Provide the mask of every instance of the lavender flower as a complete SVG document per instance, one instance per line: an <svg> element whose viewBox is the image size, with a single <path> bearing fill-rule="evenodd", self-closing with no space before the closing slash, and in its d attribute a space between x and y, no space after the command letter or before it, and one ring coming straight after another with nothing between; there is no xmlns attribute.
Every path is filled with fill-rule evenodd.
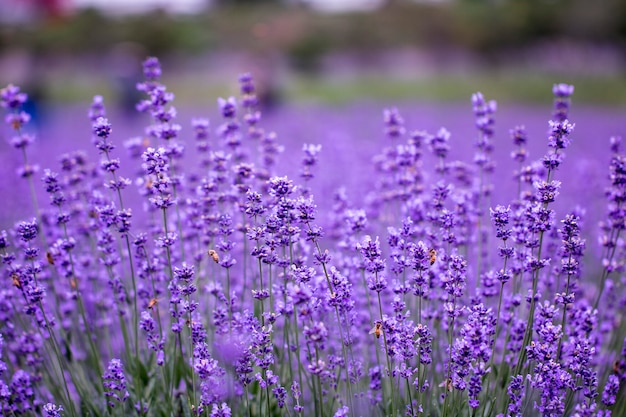
<svg viewBox="0 0 626 417"><path fill-rule="evenodd" d="M10 400L8 401L9 411L18 414L25 414L33 411L34 407L33 404L35 397L35 393L33 387L33 378L29 373L23 370L17 370L13 375L9 388L10 392Z"/></svg>
<svg viewBox="0 0 626 417"><path fill-rule="evenodd" d="M402 135L405 131L403 126L404 122L397 109L396 108L384 109L384 117L385 129L386 133L389 138L394 139Z"/></svg>
<svg viewBox="0 0 626 417"><path fill-rule="evenodd" d="M312 415L484 415L521 416L525 414L599 416L618 415L625 405L622 393L626 372L623 326L626 210L626 164L619 137L610 138L605 216L597 236L581 222L595 224L595 207L564 211L563 203L575 205L580 195L571 192L573 174L562 163L574 132L569 116L573 86L554 85L554 114L549 124L547 156L530 162L531 139L524 125L510 129L513 165L504 163L497 177L491 176L498 155L493 150L496 103L477 93L471 97L476 143L453 143L446 127L433 134L410 127L395 107L383 111L385 139L395 141L372 160L358 159L375 153L366 130L354 133L362 141L353 152L323 155L329 141L349 134L323 135L316 127L332 125L334 115L310 127L279 111L268 120L278 131L287 129L284 139L265 128L259 108L264 86L245 73L239 79L239 96L218 99L219 126L197 117L185 129L176 123L174 96L161 81L162 71L158 58L144 60L144 80L136 86L145 95L136 108L151 118L150 125L128 142L132 165L109 154L117 146L101 95L94 97L89 112L92 139L100 156L93 162L87 153L73 151L61 157L60 170L44 169L41 183L31 181L36 169L26 157L34 137L26 131L32 117L22 109L28 97L13 85L0 91L10 143L24 156L19 174L28 178L34 196L45 190L50 201L0 218L23 217L0 235L0 273L6 284L0 291L0 414L48 416L137 412L142 415L270 415L292 410L300 417ZM198 155L189 154L177 139L192 136ZM572 165L594 174L597 163L593 158ZM282 158L281 151L300 146L302 158ZM143 199L121 199L131 184ZM356 120L366 128L367 109ZM24 193L9 182L3 190ZM134 174L128 179L120 176L126 169ZM598 181L585 178L596 190ZM591 238L599 247L587 247ZM353 168L344 176L343 165Z"/></svg>
<svg viewBox="0 0 626 417"><path fill-rule="evenodd" d="M8 109L15 110L19 109L23 104L27 101L28 97L25 93L21 92L19 87L11 84L8 85L0 90L0 106Z"/></svg>
<svg viewBox="0 0 626 417"><path fill-rule="evenodd" d="M610 375L607 382L604 390L602 394L602 402L605 406L609 407L615 404L616 400L616 396L618 391L620 387L620 383L619 378L615 375Z"/></svg>
<svg viewBox="0 0 626 417"><path fill-rule="evenodd" d="M525 392L525 388L522 376L518 375L513 377L507 391L511 399L508 408L507 412L509 417L517 417L522 416L522 400L524 396Z"/></svg>
<svg viewBox="0 0 626 417"><path fill-rule="evenodd" d="M18 235L22 241L27 242L36 239L39 232L39 228L36 219L34 219L29 222L24 221L18 223L16 227L16 231Z"/></svg>
<svg viewBox="0 0 626 417"><path fill-rule="evenodd" d="M47 403L47 404L43 406L44 417L61 417L64 410L63 406L58 406L51 403Z"/></svg>
<svg viewBox="0 0 626 417"><path fill-rule="evenodd" d="M231 410L225 402L220 405L214 403L212 406L212 410L210 416L211 417L231 417Z"/></svg>
<svg viewBox="0 0 626 417"><path fill-rule="evenodd" d="M322 147L321 145L305 144L303 147L303 151L305 155L302 161L302 168L300 176L306 181L312 180L313 176L312 169L316 164L318 159L318 155L320 152Z"/></svg>
<svg viewBox="0 0 626 417"><path fill-rule="evenodd" d="M118 359L111 359L108 366L107 370L102 377L104 382L103 383L105 390L105 395L108 399L108 405L115 408L116 402L121 403L125 401L129 397L129 393L126 389L126 381L121 361Z"/></svg>
<svg viewBox="0 0 626 417"><path fill-rule="evenodd" d="M553 85L554 105L554 112L553 116L555 120L562 122L566 120L568 116L570 105L570 98L574 92L574 86L562 83Z"/></svg>

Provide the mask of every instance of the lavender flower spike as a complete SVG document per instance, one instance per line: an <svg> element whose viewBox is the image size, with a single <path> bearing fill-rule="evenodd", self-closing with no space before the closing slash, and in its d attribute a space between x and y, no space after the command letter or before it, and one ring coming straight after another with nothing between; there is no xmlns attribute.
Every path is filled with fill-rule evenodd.
<svg viewBox="0 0 626 417"><path fill-rule="evenodd" d="M115 400L120 403L124 402L129 397L129 393L126 389L126 382L124 373L120 359L112 359L109 363L107 371L105 372L103 376L105 391L105 396L109 398L108 403L109 407L114 407L116 403L112 400Z"/></svg>

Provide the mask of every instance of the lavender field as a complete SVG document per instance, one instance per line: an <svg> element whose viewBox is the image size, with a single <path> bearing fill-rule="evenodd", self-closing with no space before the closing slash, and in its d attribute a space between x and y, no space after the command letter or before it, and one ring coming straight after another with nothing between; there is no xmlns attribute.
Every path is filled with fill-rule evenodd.
<svg viewBox="0 0 626 417"><path fill-rule="evenodd" d="M485 416L626 416L626 348L624 250L626 163L620 136L626 133L622 109L577 106L574 85L547 86L545 102L532 107L492 101L477 92L464 103L359 103L343 106L292 104L261 113L252 76L242 75L232 98L207 98L207 105L174 109L177 100L160 81L161 67L155 58L144 61L145 81L138 86L145 97L133 118L95 96L91 106L55 108L46 124L35 130L23 108L26 94L10 84L0 94L6 124L2 127L0 233L3 287L0 291L0 408L6 416Z"/></svg>

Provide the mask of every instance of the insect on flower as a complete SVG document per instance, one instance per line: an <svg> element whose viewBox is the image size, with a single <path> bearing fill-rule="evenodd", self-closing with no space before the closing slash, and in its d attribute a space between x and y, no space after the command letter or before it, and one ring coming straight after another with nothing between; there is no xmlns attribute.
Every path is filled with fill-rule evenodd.
<svg viewBox="0 0 626 417"><path fill-rule="evenodd" d="M21 283L19 279L19 277L17 273L15 273L11 275L12 282L15 287L19 289L21 289Z"/></svg>
<svg viewBox="0 0 626 417"><path fill-rule="evenodd" d="M376 338L380 338L382 331L382 323L380 322L376 322L374 327L369 331L369 334L375 334Z"/></svg>
<svg viewBox="0 0 626 417"><path fill-rule="evenodd" d="M47 261L50 265L54 265L54 258L51 252L49 251L47 252L46 253L46 257Z"/></svg>
<svg viewBox="0 0 626 417"><path fill-rule="evenodd" d="M439 387L442 388L446 388L448 392L451 392L453 390L452 379L450 378L446 378L446 380L439 384Z"/></svg>
<svg viewBox="0 0 626 417"><path fill-rule="evenodd" d="M148 308L149 309L155 308L154 307L158 302L159 301L155 298L153 298L149 301Z"/></svg>
<svg viewBox="0 0 626 417"><path fill-rule="evenodd" d="M198 324L199 323L195 320L191 320L187 319L186 321L185 319L185 325L190 328L194 325Z"/></svg>
<svg viewBox="0 0 626 417"><path fill-rule="evenodd" d="M215 263L219 263L219 257L216 251L212 249L211 248L208 252L209 257L211 257Z"/></svg>
<svg viewBox="0 0 626 417"><path fill-rule="evenodd" d="M436 258L437 253L435 249L433 248L429 250L430 263L431 267L436 261L437 257Z"/></svg>

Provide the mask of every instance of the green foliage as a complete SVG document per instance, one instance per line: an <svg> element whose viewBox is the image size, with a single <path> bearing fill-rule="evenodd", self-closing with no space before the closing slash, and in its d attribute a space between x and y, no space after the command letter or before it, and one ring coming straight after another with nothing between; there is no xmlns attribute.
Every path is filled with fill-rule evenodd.
<svg viewBox="0 0 626 417"><path fill-rule="evenodd" d="M591 42L626 42L626 3L619 0L604 0L601 7L589 7L586 0L477 1L430 2L395 1L372 13L320 14L295 5L287 6L278 1L224 0L215 8L202 14L175 17L160 11L129 17L108 17L94 9L83 9L60 24L18 25L0 30L0 49L17 45L42 51L60 50L74 52L101 50L121 41L135 41L143 44L150 53L193 52L212 47L255 49L260 46L289 53L297 65L310 66L322 54L332 50L377 49L408 45L438 48L444 46L462 47L481 53L490 53L551 38L566 38ZM277 32L261 39L253 34L256 24L263 24ZM287 34L279 29L290 21L290 29Z"/></svg>
<svg viewBox="0 0 626 417"><path fill-rule="evenodd" d="M288 55L294 67L299 70L305 72L314 72L319 69L322 57L331 49L332 42L322 34L318 34L314 35L311 35L300 40L288 50Z"/></svg>

